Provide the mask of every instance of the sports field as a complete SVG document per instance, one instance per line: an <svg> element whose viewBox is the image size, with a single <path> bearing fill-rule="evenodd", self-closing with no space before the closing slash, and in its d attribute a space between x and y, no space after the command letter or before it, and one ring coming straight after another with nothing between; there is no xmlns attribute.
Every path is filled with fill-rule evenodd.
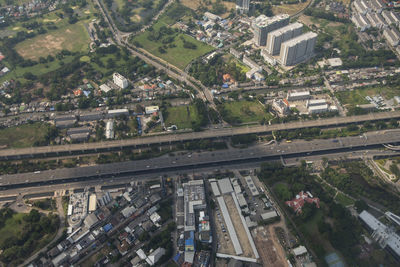
<svg viewBox="0 0 400 267"><path fill-rule="evenodd" d="M40 57L45 57L49 55L54 55L58 52L64 49L74 52L84 52L88 51L88 46L90 39L86 29L83 24L84 23L78 22L80 23L72 24L67 26L45 34L37 36L31 39L28 39L16 45L16 50L20 55L26 59L36 60Z"/></svg>

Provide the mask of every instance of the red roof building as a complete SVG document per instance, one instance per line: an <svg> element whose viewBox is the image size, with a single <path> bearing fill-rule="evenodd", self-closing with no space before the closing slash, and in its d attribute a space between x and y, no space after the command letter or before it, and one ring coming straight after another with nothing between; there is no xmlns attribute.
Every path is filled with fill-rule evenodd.
<svg viewBox="0 0 400 267"><path fill-rule="evenodd" d="M295 213L300 214L302 213L302 208L306 202L310 204L315 203L316 207L319 208L319 198L314 198L311 194L311 193L307 191L305 194L302 190L297 196L296 194L296 198L290 201L287 201L284 203L293 209Z"/></svg>

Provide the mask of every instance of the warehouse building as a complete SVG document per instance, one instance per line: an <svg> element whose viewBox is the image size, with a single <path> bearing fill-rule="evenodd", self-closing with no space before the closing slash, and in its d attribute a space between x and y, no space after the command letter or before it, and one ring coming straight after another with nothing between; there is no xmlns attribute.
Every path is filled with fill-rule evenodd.
<svg viewBox="0 0 400 267"><path fill-rule="evenodd" d="M282 65L287 66L291 66L309 60L314 54L314 50L317 38L317 34L313 32L308 32L283 43L282 44L280 54L280 60Z"/></svg>
<svg viewBox="0 0 400 267"><path fill-rule="evenodd" d="M261 46L265 46L266 44L268 34L273 31L280 28L285 26L288 25L289 21L289 15L287 14L280 14L273 17L268 17L264 15L261 15L257 17L257 18L253 20L252 26L254 30L254 38L256 45Z"/></svg>
<svg viewBox="0 0 400 267"><path fill-rule="evenodd" d="M108 120L106 126L106 130L105 134L107 139L113 139L114 137L114 122L112 120Z"/></svg>
<svg viewBox="0 0 400 267"><path fill-rule="evenodd" d="M306 100L311 98L310 91L289 91L287 94L287 100L290 101L295 101Z"/></svg>
<svg viewBox="0 0 400 267"><path fill-rule="evenodd" d="M326 104L321 105L311 106L308 108L309 114L314 114L323 113L328 111L328 107L330 107Z"/></svg>
<svg viewBox="0 0 400 267"><path fill-rule="evenodd" d="M267 39L267 43L266 50L269 54L274 55L280 54L279 53L281 48L281 44L286 41L290 39L294 38L302 34L302 30L303 26L301 23L296 22L283 27L269 33Z"/></svg>
<svg viewBox="0 0 400 267"><path fill-rule="evenodd" d="M326 104L326 100L324 99L313 99L311 100L307 100L306 105L307 108L314 106L324 105Z"/></svg>
<svg viewBox="0 0 400 267"><path fill-rule="evenodd" d="M106 117L109 118L113 118L121 116L129 116L129 110L125 108L124 109L108 110L107 115Z"/></svg>

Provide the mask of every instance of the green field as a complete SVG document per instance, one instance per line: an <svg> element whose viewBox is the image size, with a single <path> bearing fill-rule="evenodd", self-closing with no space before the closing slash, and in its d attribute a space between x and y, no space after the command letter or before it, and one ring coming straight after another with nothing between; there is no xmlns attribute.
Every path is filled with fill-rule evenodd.
<svg viewBox="0 0 400 267"><path fill-rule="evenodd" d="M270 113L266 112L265 108L257 101L234 101L232 102L227 102L223 104L224 108L231 116L236 117L240 119L242 123L257 122L265 118L268 120L274 118Z"/></svg>
<svg viewBox="0 0 400 267"><path fill-rule="evenodd" d="M143 48L152 54L163 59L168 62L177 67L183 69L193 60L214 50L214 48L187 35L182 33L175 33L171 35L167 35L166 37L175 36L173 42L169 44L165 51L167 52L163 53L159 52L159 47L161 47L165 44L161 43L167 38L162 38L156 41L147 39L151 32L147 31L133 38L132 42L135 44L136 42L140 44ZM164 16L156 22L153 26L153 31L157 31L163 26L170 26L166 23L171 21L171 19L165 16ZM181 38L188 42L192 43L196 45L196 49L191 49L183 47L184 42Z"/></svg>
<svg viewBox="0 0 400 267"><path fill-rule="evenodd" d="M342 205L346 207L346 206L353 205L354 203L354 201L343 194L342 193L338 193L335 198L336 201Z"/></svg>
<svg viewBox="0 0 400 267"><path fill-rule="evenodd" d="M49 55L54 55L64 49L68 50L72 52L87 52L90 39L86 29L83 24L84 23L79 22L80 23L72 24L67 26L50 32L45 34L39 35L31 39L28 39L22 42L17 44L15 48L18 53L23 57L27 59L37 60L40 57L46 57Z"/></svg>
<svg viewBox="0 0 400 267"><path fill-rule="evenodd" d="M44 139L47 133L48 126L46 124L38 123L32 124L26 124L19 126L2 129L0 131L0 148L6 148L10 147L15 148L29 147L33 146L36 141L39 141Z"/></svg>
<svg viewBox="0 0 400 267"><path fill-rule="evenodd" d="M38 64L34 66L26 67L21 67L19 66L17 67L0 78L0 82L11 79L17 79L21 81L24 81L23 75L28 72L38 76L55 70L59 68L60 66L60 61L58 60L54 60L53 62L49 62L44 64ZM66 56L62 61L67 64L68 63L72 62L74 58L74 56Z"/></svg>
<svg viewBox="0 0 400 267"><path fill-rule="evenodd" d="M197 121L199 118L196 107L194 105L191 105L187 106L182 106L170 107L167 109L167 113L165 117L164 116L165 124L168 127L172 125L176 125L179 129L183 129L192 128L192 121Z"/></svg>
<svg viewBox="0 0 400 267"><path fill-rule="evenodd" d="M354 91L342 91L335 93L336 96L340 102L344 105L355 105L366 104L370 103L365 99L366 95L371 97L376 95L380 95L387 100L391 99L395 96L400 94L400 87L367 87L367 88L352 90Z"/></svg>

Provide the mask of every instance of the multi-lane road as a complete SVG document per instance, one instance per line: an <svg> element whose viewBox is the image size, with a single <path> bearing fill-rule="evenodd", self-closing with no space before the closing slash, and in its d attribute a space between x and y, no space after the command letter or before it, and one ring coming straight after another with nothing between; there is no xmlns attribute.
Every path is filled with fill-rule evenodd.
<svg viewBox="0 0 400 267"><path fill-rule="evenodd" d="M58 184L109 178L116 176L132 176L153 173L167 172L176 170L180 171L208 167L213 167L218 168L223 165L248 163L257 162L268 160L279 160L283 157L299 157L309 155L321 155L325 154L356 150L364 150L376 148L383 148L383 144L400 142L400 130L389 130L370 133L360 136L323 140L305 141L301 140L289 143L285 142L276 144L260 144L244 149L235 149L187 154L183 154L172 156L166 156L144 160L132 161L99 165L94 166L52 170L33 173L29 173L9 175L4 175L0 177L0 188L3 189L20 187L37 186L49 184Z"/></svg>
<svg viewBox="0 0 400 267"><path fill-rule="evenodd" d="M274 131L289 130L314 127L335 127L355 123L361 123L365 121L371 121L395 119L400 119L400 111L391 112L371 113L367 115L343 117L337 117L325 119L302 121L280 124L265 125L250 127L224 128L206 130L201 132L196 132L177 134L174 133L154 136L123 140L118 140L103 142L50 146L36 147L16 149L6 149L0 150L0 160L9 160L27 158L39 158L63 156L96 153L120 150L124 148L136 148L145 147L151 145L163 145L196 140L222 138L238 135L253 134L267 134Z"/></svg>

